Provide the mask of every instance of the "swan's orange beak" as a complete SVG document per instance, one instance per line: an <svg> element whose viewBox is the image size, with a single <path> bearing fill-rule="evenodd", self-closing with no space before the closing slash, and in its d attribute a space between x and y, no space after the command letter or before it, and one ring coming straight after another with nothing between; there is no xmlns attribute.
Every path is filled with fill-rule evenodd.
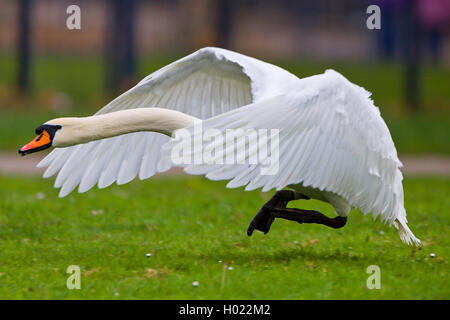
<svg viewBox="0 0 450 320"><path fill-rule="evenodd" d="M22 155L24 155L38 151L43 150L51 146L52 141L51 140L50 134L45 130L44 130L39 134L38 134L36 138L29 143L25 145L17 151Z"/></svg>

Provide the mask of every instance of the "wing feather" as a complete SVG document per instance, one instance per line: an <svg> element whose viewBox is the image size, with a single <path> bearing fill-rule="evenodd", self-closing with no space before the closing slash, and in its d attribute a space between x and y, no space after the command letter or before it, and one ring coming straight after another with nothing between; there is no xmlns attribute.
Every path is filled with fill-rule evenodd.
<svg viewBox="0 0 450 320"><path fill-rule="evenodd" d="M297 78L285 70L261 61L223 49L213 48L204 48L149 75L133 88L124 93L96 113L103 114L126 109L156 107L173 109L204 119L223 113L262 99L281 90L278 86L295 82ZM171 166L170 162L160 158L160 147L170 139L154 132L140 132L132 134L106 139L102 142L97 141L75 146L55 149L39 163L39 167L47 167L43 177L50 177L58 173L55 187L64 187L59 196L67 194L81 182L79 192L85 192L97 184L100 189L110 185L116 181L120 184L130 181L137 176L142 179L148 178L157 172L168 170ZM108 156L94 152L99 148L104 149Z"/></svg>

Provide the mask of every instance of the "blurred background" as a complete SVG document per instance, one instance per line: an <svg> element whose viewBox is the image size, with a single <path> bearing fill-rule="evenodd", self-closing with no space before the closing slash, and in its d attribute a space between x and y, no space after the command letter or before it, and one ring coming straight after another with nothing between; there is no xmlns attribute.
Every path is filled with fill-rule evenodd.
<svg viewBox="0 0 450 320"><path fill-rule="evenodd" d="M444 0L319 0L313 1L291 0L266 1L258 0L5 0L0 1L0 154L6 157L33 137L34 128L49 119L59 116L81 116L92 114L117 95L132 86L145 76L169 63L205 46L217 46L229 49L276 64L302 78L333 68L349 79L370 91L390 129L399 153L406 158L417 155L444 158L444 171L448 169L450 148L450 0ZM66 25L68 6L76 4L81 8L81 29L69 30ZM369 30L365 22L372 15L366 12L368 5L378 5L381 10L381 29ZM428 166L436 168L436 163L428 162ZM419 165L426 166L427 162L419 161Z"/></svg>

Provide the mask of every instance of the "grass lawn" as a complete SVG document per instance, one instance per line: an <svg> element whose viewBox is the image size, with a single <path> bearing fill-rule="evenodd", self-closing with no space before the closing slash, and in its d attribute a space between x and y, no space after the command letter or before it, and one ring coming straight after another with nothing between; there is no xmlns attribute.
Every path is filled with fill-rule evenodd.
<svg viewBox="0 0 450 320"><path fill-rule="evenodd" d="M82 195L74 193L60 200L50 181L37 178L0 177L0 299L81 299L282 299L450 299L449 269L450 239L449 231L450 185L448 178L406 178L404 182L406 207L411 228L424 244L420 251L401 243L396 230L356 211L351 213L347 226L337 231L320 225L301 225L286 221L276 221L267 235L256 232L251 238L246 235L247 224L270 194L225 189L224 183L212 182L199 178L167 177L133 182L125 186L114 186L104 190L92 190ZM68 265L80 265L82 273L80 290L67 290ZM381 268L381 290L366 289L367 269L372 264ZM332 216L331 206L315 201L299 201L291 205L319 210ZM195 281L200 282L197 288L191 284Z"/></svg>

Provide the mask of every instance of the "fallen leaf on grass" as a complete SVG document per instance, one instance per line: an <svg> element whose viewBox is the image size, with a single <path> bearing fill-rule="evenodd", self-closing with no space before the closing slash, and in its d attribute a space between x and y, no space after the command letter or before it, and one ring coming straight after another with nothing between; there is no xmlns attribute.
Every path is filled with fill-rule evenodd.
<svg viewBox="0 0 450 320"><path fill-rule="evenodd" d="M168 269L165 265L163 268L158 269L146 268L144 277L149 279L159 277L161 278L166 276L172 273L172 270Z"/></svg>
<svg viewBox="0 0 450 320"><path fill-rule="evenodd" d="M83 272L83 276L87 277L92 274L99 271L101 269L97 268L92 268L94 269L86 270Z"/></svg>

